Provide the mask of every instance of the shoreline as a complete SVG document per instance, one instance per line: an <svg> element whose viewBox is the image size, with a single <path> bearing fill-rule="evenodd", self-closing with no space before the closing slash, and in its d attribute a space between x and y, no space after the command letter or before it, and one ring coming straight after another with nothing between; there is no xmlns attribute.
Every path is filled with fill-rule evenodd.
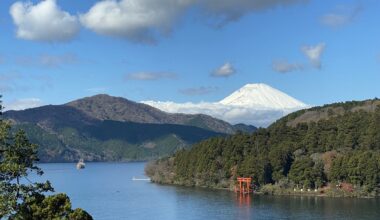
<svg viewBox="0 0 380 220"><path fill-rule="evenodd" d="M86 164L95 163L110 163L108 164L115 163L113 164L120 163L146 163L150 161L151 160L133 160L129 161L85 161ZM39 162L35 164L75 164L79 162L77 161L63 161L61 162Z"/></svg>
<svg viewBox="0 0 380 220"><path fill-rule="evenodd" d="M263 191L263 187L258 191L253 191L250 195L270 196L274 196L287 197L287 196L294 197L305 197L328 198L338 198L361 199L379 199L380 195L375 195L371 196L367 195L359 195L358 192L352 192L350 193L340 189L329 190L323 193L319 192L312 191L298 192L291 191L291 189L285 189L284 188L282 192L278 192L272 191L273 192ZM168 186L173 186L189 188L207 189L211 190L220 191L228 191L234 193L233 189L227 188L218 187L196 186L191 186L172 183L159 183L152 180L151 179L151 183ZM239 193L235 193L238 195Z"/></svg>

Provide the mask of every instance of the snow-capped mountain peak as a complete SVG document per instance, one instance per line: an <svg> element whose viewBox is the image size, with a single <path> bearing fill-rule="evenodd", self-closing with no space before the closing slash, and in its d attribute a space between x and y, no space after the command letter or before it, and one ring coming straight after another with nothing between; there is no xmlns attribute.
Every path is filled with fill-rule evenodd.
<svg viewBox="0 0 380 220"><path fill-rule="evenodd" d="M247 84L222 100L218 102L206 102L194 103L190 102L182 103L169 102L151 101L142 101L144 103L171 113L186 113L190 114L201 113L213 116L213 117L221 119L233 124L242 123L263 127L267 126L285 115L300 109L308 108L309 106L268 85L260 83L261 84Z"/></svg>
<svg viewBox="0 0 380 220"><path fill-rule="evenodd" d="M256 84L247 84L231 94L219 102L220 104L237 106L252 107L264 108L275 109L298 109L307 107L308 105L268 85L261 83Z"/></svg>

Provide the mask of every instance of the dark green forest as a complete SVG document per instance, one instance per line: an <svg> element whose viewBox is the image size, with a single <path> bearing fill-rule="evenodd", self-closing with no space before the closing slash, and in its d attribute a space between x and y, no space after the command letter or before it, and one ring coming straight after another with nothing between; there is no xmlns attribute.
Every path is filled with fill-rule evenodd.
<svg viewBox="0 0 380 220"><path fill-rule="evenodd" d="M146 171L156 182L195 186L232 189L237 176L252 177L256 187L261 188L271 185L287 189L292 188L318 189L345 184L351 187L349 191L360 191L367 194L376 195L379 188L380 174L380 102L376 99L360 102L354 102L340 103L313 108L293 113L279 120L266 129L260 129L252 134L240 133L226 137L220 137L212 138L194 145L192 149L179 151L172 157L157 161L147 166Z"/></svg>
<svg viewBox="0 0 380 220"><path fill-rule="evenodd" d="M22 129L26 131L28 138L39 146L39 158L44 162L72 162L83 158L87 161L122 161L145 160L170 155L178 149L188 147L192 144L213 136L225 135L196 127L179 125L159 124L146 124L129 122L103 121L92 125L78 126L68 125L58 126L54 128L54 132L48 132L37 125L30 123L18 123L13 125L13 130Z"/></svg>

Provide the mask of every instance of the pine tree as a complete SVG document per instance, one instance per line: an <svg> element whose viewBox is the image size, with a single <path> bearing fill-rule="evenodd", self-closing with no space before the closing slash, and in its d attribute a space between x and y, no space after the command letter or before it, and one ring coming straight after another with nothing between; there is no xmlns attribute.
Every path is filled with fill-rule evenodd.
<svg viewBox="0 0 380 220"><path fill-rule="evenodd" d="M54 192L49 180L43 183L33 183L28 179L28 175L32 173L39 175L43 174L41 169L35 165L38 161L37 152L37 146L29 142L24 131L20 130L13 135L10 124L4 121L0 117L0 219L29 219L33 220L44 219L62 219L85 220L91 220L92 218L88 213L80 209L72 210L70 200L65 194L61 194L49 196L44 195L48 192ZM2 107L0 101L0 116Z"/></svg>

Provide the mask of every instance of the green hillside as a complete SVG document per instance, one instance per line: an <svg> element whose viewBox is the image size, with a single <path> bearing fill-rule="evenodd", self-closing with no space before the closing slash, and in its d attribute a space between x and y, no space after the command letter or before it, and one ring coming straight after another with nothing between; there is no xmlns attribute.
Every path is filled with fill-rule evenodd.
<svg viewBox="0 0 380 220"><path fill-rule="evenodd" d="M146 171L156 182L195 186L219 188L233 188L237 176L251 176L260 192L281 193L290 193L299 189L318 189L320 194L357 196L372 195L377 195L379 191L380 173L380 101L376 99L359 102L338 103L295 112L279 120L266 129L260 129L251 135L240 133L226 137L212 138L194 145L190 150L183 150L178 152L172 157L157 161L147 166ZM338 187L349 188L345 190Z"/></svg>
<svg viewBox="0 0 380 220"><path fill-rule="evenodd" d="M53 132L48 132L35 124L27 123L19 123L14 126L15 130L22 129L26 131L28 137L32 141L40 146L39 151L39 157L42 162L71 162L83 158L87 161L116 161L145 160L169 155L179 149L189 147L191 144L212 136L224 135L194 127L177 125L157 124L144 124L109 121L105 121L96 125L86 126L81 129L73 127L59 127Z"/></svg>
<svg viewBox="0 0 380 220"><path fill-rule="evenodd" d="M187 148L199 141L216 136L224 136L229 133L234 132L236 128L226 122L204 115L169 114L144 104L137 103L121 98L104 95L99 95L74 101L64 105L50 105L19 111L8 111L3 114L3 118L9 120L14 126L14 130L21 129L25 130L30 140L39 145L39 157L42 162L73 162L82 158L87 161L118 161L145 160L162 157L172 154L179 149ZM256 128L247 125L251 130Z"/></svg>

